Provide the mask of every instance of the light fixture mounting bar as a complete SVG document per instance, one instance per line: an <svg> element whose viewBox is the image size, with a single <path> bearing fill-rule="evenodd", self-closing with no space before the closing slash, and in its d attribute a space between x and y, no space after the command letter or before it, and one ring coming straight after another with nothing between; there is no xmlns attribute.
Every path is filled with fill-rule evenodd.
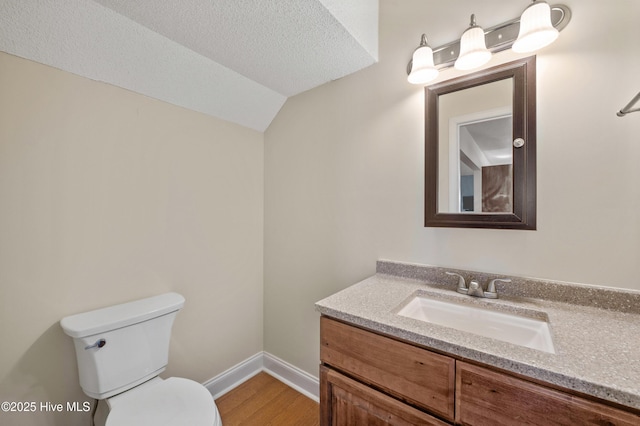
<svg viewBox="0 0 640 426"><path fill-rule="evenodd" d="M514 19L487 29L485 31L485 38L487 49L493 53L499 52L510 48L518 37L520 26L520 16ZM433 57L435 67L440 70L452 67L459 55L460 51L460 39L455 41L438 47L433 49ZM570 9L564 5L551 5L551 20L552 24L558 31L562 31L570 21L571 15ZM411 60L407 67L407 73L411 73Z"/></svg>

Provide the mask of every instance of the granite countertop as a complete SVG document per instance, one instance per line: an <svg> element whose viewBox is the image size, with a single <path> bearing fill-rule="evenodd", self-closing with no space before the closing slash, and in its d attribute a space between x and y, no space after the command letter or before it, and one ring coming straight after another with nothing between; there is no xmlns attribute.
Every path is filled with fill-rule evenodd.
<svg viewBox="0 0 640 426"><path fill-rule="evenodd" d="M472 360L634 408L640 409L640 291L611 289L516 277L511 277L512 283L498 284L499 299L482 299L460 294L455 291L457 278L445 275L443 268L379 261L377 268L377 274L316 303L316 309L322 314L462 358ZM547 315L556 353L549 353L398 315L397 311L415 295L421 293L436 299L452 299L479 307L494 307L500 310L526 310L540 312ZM449 269L466 277L468 282L471 276L486 286L487 274Z"/></svg>

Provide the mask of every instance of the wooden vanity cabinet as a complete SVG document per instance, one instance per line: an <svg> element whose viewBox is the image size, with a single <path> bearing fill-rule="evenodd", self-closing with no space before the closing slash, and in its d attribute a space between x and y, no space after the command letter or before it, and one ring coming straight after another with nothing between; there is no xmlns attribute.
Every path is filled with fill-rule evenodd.
<svg viewBox="0 0 640 426"><path fill-rule="evenodd" d="M580 396L571 391L561 391L522 379L503 372L466 362L322 316L321 321L320 414L321 426L356 425L419 425L440 426L450 424L477 426L514 426L518 425L561 426L591 425L606 426L640 426L640 414L638 410L618 408L607 402Z"/></svg>
<svg viewBox="0 0 640 426"><path fill-rule="evenodd" d="M565 392L552 389L482 367L459 361L456 366L456 422L463 425L486 426L502 426L525 425L556 426L594 425L609 426L640 426L640 416L635 414Z"/></svg>
<svg viewBox="0 0 640 426"><path fill-rule="evenodd" d="M322 316L321 321L321 343L320 356L323 364L341 372L345 377L349 376L373 389L395 398L422 410L452 421L454 417L455 362L452 358L430 352L424 349L364 330ZM331 392L331 403L324 408L331 410L338 404L333 398L335 392ZM325 425L346 423L324 422ZM326 413L322 417L332 417Z"/></svg>
<svg viewBox="0 0 640 426"><path fill-rule="evenodd" d="M352 425L385 425L408 426L418 425L437 426L447 426L448 424L426 413L387 395L322 365L320 370L321 382L321 425L347 426Z"/></svg>

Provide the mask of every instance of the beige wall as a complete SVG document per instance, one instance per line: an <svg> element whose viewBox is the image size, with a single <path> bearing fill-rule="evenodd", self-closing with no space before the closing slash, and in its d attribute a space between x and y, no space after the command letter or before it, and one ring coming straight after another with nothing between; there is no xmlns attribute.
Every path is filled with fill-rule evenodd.
<svg viewBox="0 0 640 426"><path fill-rule="evenodd" d="M617 118L614 113L637 93L640 57L635 56L640 2L617 0L618 11L595 0L567 0L574 17L556 44L538 54L538 231L438 229L423 227L424 121L423 89L406 83L405 65L426 30L434 47L459 37L473 11L481 25L490 26L517 16L527 2L477 1L380 0L380 63L360 72L290 99L264 135L232 124L0 53L0 400L64 403L86 398L78 388L74 348L57 323L66 315L171 290L182 293L188 302L174 324L169 374L204 381L263 349L311 373L318 374L318 317L312 303L373 273L376 259L388 259L640 290L635 264L640 256L640 142L640 115ZM88 415L38 415L2 415L2 423L26 425L87 425ZM488 66L516 58L505 52L495 57ZM440 80L459 75L451 69Z"/></svg>
<svg viewBox="0 0 640 426"><path fill-rule="evenodd" d="M424 89L406 83L405 66L424 31L434 47L461 36L471 13L476 13L479 24L488 27L517 16L527 3L494 0L453 2L416 0L380 0L380 63L360 72L289 99L265 135L265 350L317 375L319 352L318 319L313 302L374 273L377 258L640 290L637 267L640 250L640 112L620 119L614 114L637 93L640 62L638 51L640 3L634 0L618 0L606 4L595 0L565 0L574 17L557 42L538 54L538 231L423 228L424 124ZM518 57L505 52L494 57L487 67ZM452 70L443 73L441 80L459 75Z"/></svg>
<svg viewBox="0 0 640 426"><path fill-rule="evenodd" d="M66 315L174 290L186 296L186 304L174 323L169 367L165 374L186 377L202 382L262 350L263 320L262 272L263 252L263 135L258 132L15 57L0 52L0 348L0 400L62 403L87 400L79 387L72 342L60 329L58 321ZM1 425L88 425L89 414L39 414L0 414Z"/></svg>

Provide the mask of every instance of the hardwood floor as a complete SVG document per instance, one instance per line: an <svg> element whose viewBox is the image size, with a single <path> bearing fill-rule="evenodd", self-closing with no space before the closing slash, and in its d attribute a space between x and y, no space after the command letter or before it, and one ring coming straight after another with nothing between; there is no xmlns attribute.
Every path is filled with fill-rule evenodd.
<svg viewBox="0 0 640 426"><path fill-rule="evenodd" d="M216 400L216 404L220 412L221 418L224 426L246 425L265 426L314 426L319 425L319 404L284 384L266 373L262 372Z"/></svg>

